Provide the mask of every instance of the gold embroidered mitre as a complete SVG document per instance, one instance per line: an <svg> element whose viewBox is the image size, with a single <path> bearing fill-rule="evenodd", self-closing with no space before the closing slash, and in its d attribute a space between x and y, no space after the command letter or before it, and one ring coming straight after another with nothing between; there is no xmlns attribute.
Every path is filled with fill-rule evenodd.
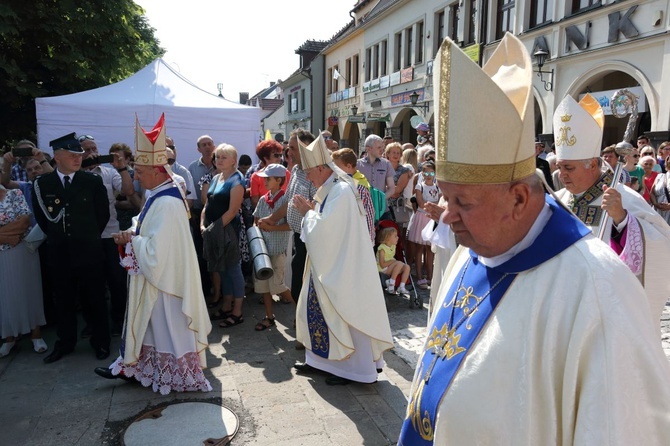
<svg viewBox="0 0 670 446"><path fill-rule="evenodd" d="M324 139L320 133L318 136L313 142L306 147L299 139L297 140L300 152L301 166L303 170L309 169L321 165L328 165L332 164L332 158Z"/></svg>
<svg viewBox="0 0 670 446"><path fill-rule="evenodd" d="M499 184L519 180L535 174L534 133L534 112L532 100L532 64L525 46L511 34L507 33L482 69L475 63L451 40L446 38L440 48L434 64L434 88L436 92L436 176L438 180L463 184Z"/></svg>
<svg viewBox="0 0 670 446"><path fill-rule="evenodd" d="M163 166L167 165L166 145L165 140L166 130L164 124L164 112L152 130L147 133L140 125L139 120L136 115L135 140L135 145L136 149L135 156L135 165L150 166Z"/></svg>
<svg viewBox="0 0 670 446"><path fill-rule="evenodd" d="M592 95L587 94L578 102L568 95L561 101L554 114L553 123L555 143L557 158L561 160L581 160L593 158L600 156L604 123L604 114L600 105Z"/></svg>

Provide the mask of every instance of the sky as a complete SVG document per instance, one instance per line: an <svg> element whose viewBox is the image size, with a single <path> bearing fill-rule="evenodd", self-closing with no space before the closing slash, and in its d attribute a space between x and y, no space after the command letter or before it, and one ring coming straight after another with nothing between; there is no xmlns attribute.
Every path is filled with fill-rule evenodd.
<svg viewBox="0 0 670 446"><path fill-rule="evenodd" d="M218 95L217 83L223 83L222 95L227 99L239 102L239 92L249 92L251 97L274 82L287 79L299 66L299 57L294 51L307 40L328 40L351 20L349 13L357 0L217 0L192 0L176 3L159 0L134 0L144 9L150 25L156 29L155 35L166 52L163 59L183 76L202 89Z"/></svg>

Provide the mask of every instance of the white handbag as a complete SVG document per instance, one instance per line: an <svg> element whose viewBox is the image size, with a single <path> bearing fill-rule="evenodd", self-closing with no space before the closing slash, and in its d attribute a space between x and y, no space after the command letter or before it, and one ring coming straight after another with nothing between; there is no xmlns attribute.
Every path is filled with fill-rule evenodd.
<svg viewBox="0 0 670 446"><path fill-rule="evenodd" d="M23 241L26 243L27 247L31 252L35 252L39 247L46 239L46 235L37 224L35 224Z"/></svg>

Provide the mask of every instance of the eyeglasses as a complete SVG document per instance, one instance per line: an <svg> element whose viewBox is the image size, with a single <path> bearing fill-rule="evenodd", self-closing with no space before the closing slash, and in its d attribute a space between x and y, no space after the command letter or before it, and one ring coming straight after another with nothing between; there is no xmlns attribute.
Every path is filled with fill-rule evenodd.
<svg viewBox="0 0 670 446"><path fill-rule="evenodd" d="M333 139L332 136L323 136L323 139L326 140L331 140Z"/></svg>
<svg viewBox="0 0 670 446"><path fill-rule="evenodd" d="M94 137L90 135L82 135L78 137L78 142L82 142L86 140L88 140L95 141Z"/></svg>
<svg viewBox="0 0 670 446"><path fill-rule="evenodd" d="M174 164L176 160L173 158L168 158L167 161L169 165L173 165Z"/></svg>
<svg viewBox="0 0 670 446"><path fill-rule="evenodd" d="M433 177L435 176L435 172L423 172L421 173L425 176Z"/></svg>
<svg viewBox="0 0 670 446"><path fill-rule="evenodd" d="M638 158L641 156L639 154L635 154L631 156L634 158Z"/></svg>
<svg viewBox="0 0 670 446"><path fill-rule="evenodd" d="M174 150L175 148L175 146L173 145L168 145L165 147L172 149L170 150Z"/></svg>

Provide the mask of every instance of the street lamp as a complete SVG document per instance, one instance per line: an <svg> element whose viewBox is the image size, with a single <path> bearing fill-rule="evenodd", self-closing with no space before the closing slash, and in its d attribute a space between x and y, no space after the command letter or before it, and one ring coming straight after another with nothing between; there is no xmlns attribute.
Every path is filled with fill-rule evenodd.
<svg viewBox="0 0 670 446"><path fill-rule="evenodd" d="M536 72L540 79L543 84L546 91L552 91L553 86L554 68L550 71L542 71L542 67L544 66L546 59L549 54L545 49L539 48L533 55L537 64L538 68ZM544 80L543 75L548 73L549 77L549 80Z"/></svg>
<svg viewBox="0 0 670 446"><path fill-rule="evenodd" d="M222 91L223 87L223 83L217 83L217 88L219 92L218 96L222 98L223 98Z"/></svg>
<svg viewBox="0 0 670 446"><path fill-rule="evenodd" d="M426 114L427 114L429 110L429 103L427 102L421 103L423 104L418 104L419 94L415 91L413 91L413 92L409 97L413 108L421 109L425 115Z"/></svg>
<svg viewBox="0 0 670 446"><path fill-rule="evenodd" d="M356 116L358 111L358 108L355 104L350 107L352 115L352 116Z"/></svg>

